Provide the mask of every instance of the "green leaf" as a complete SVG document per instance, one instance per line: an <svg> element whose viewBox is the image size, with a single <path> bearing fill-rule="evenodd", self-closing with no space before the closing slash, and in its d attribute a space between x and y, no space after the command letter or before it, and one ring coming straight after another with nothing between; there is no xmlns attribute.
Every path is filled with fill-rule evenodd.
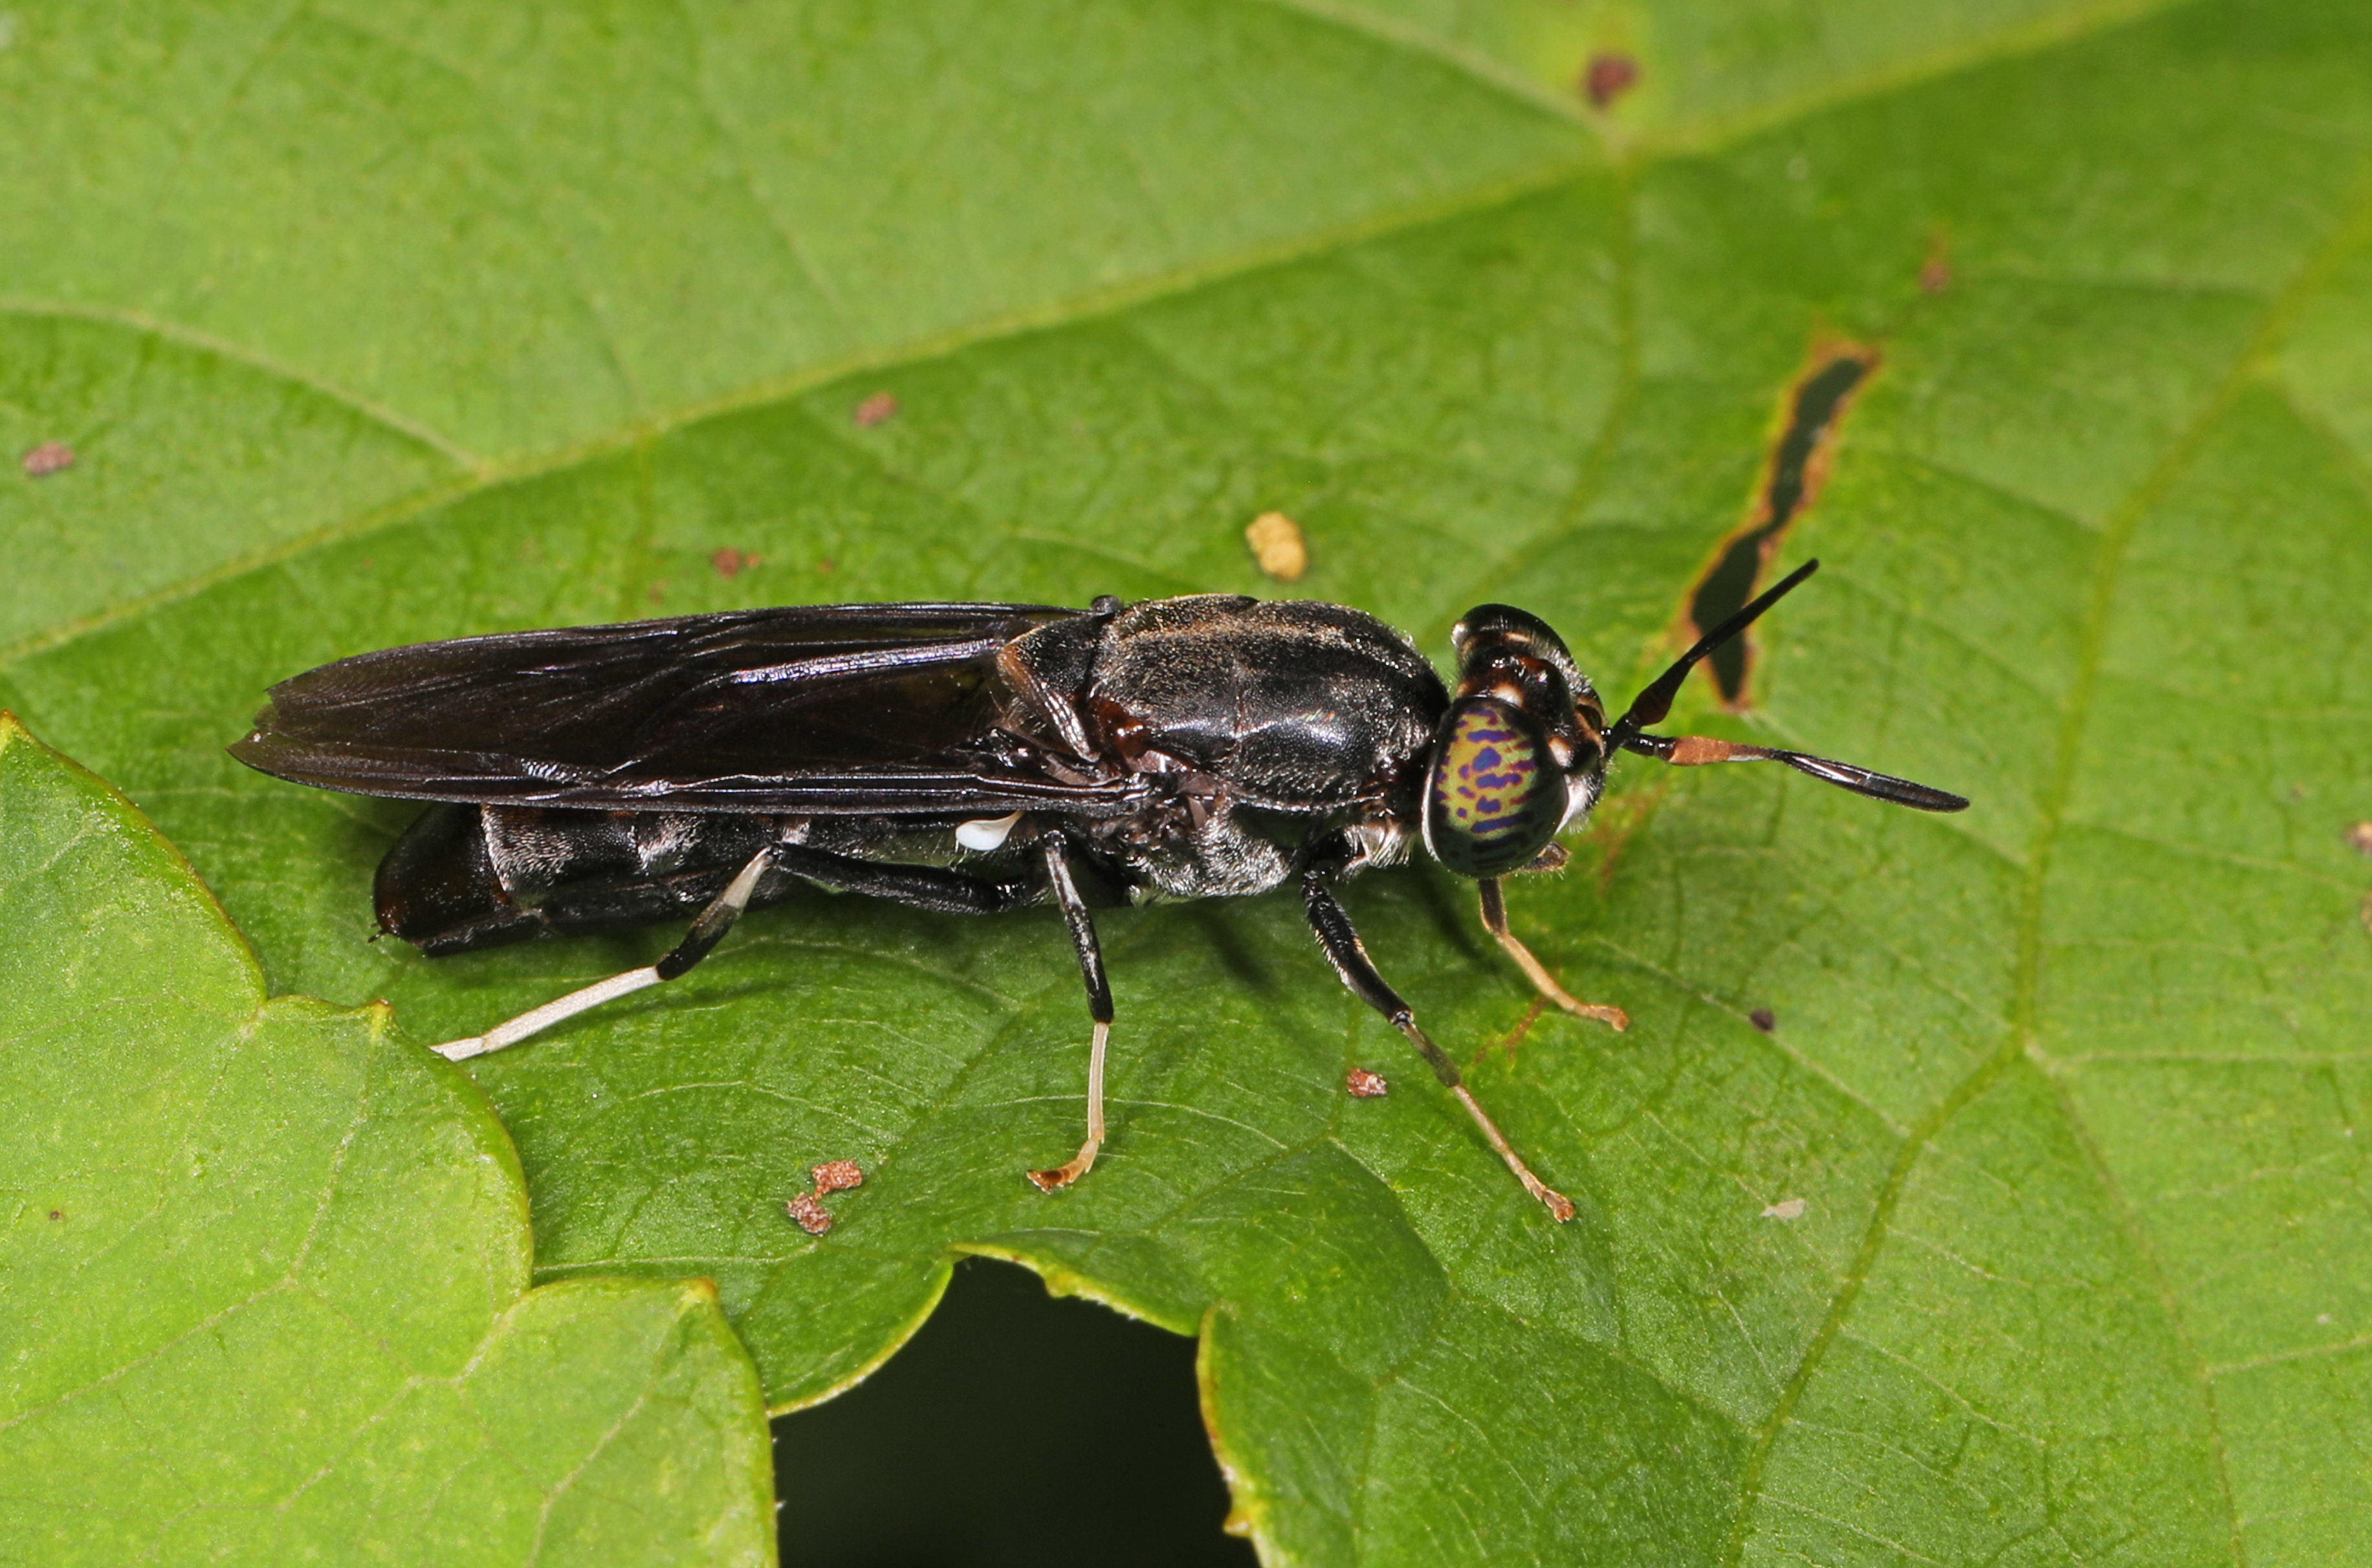
<svg viewBox="0 0 2372 1568"><path fill-rule="evenodd" d="M265 999L254 960L186 865L123 798L0 716L0 1181L8 1218L1 1247L0 1555L20 1562L772 1562L770 1473L755 1376L706 1285L590 1277L529 1290L526 1194L511 1145L482 1098L441 1063L389 1037L384 1006L348 1012L301 997Z"/></svg>
<svg viewBox="0 0 2372 1568"><path fill-rule="evenodd" d="M1285 898L1101 916L1119 1004L1106 1163L1052 1199L1020 1179L1076 1144L1087 1027L1060 927L1044 912L969 924L821 896L755 916L694 975L474 1066L522 1153L543 1277L711 1275L776 1409L822 1398L878 1363L930 1308L953 1251L992 1251L1203 1341L1206 1405L1248 1527L1275 1562L2372 1562L2372 1306L2357 1121L2372 1007L2371 864L2348 838L2371 815L2372 27L2343 1L2129 6L1136 4L1091 7L618 6L591 14L228 9L159 31L94 10L24 18L0 63L0 111L35 151L9 167L0 436L74 444L74 469L0 487L17 575L0 692L156 815L254 938L273 987L392 1003L409 1038L459 1035L663 949L672 932L429 961L368 936L370 869L409 813L248 776L221 756L271 681L344 653L477 631L805 600L1266 591L1240 530L1269 508L1300 519L1314 563L1296 591L1377 611L1436 649L1466 605L1506 598L1546 616L1617 700L1667 656L1697 575L1755 509L1792 384L1830 343L1878 354L1781 555L1826 565L1761 632L1748 712L1680 719L1878 766L1971 796L1965 818L1923 819L1750 768L1669 773L1630 760L1569 874L1513 889L1516 928L1577 993L1630 1009L1624 1036L1538 1011L1448 879L1423 867L1365 879L1348 900L1377 958L1580 1218L1552 1227L1382 1024L1339 992ZM819 1239L781 1211L830 1158L866 1168ZM1569 87L1600 51L1635 58L1636 88L1593 110ZM1384 1100L1343 1093L1353 1064L1393 1077Z"/></svg>

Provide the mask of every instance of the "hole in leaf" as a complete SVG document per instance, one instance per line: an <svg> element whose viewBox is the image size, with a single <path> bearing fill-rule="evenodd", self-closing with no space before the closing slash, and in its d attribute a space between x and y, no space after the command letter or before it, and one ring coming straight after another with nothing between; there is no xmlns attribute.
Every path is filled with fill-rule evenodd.
<svg viewBox="0 0 2372 1568"><path fill-rule="evenodd" d="M1692 639L1742 609L1758 588L1763 565L1780 543L1787 528L1816 498L1826 471L1834 436L1851 399L1878 364L1877 351L1857 344L1826 345L1792 389L1787 421L1773 450L1753 517L1726 542L1696 587L1689 609ZM1727 706L1741 706L1750 665L1750 638L1741 635L1718 649L1704 661Z"/></svg>
<svg viewBox="0 0 2372 1568"><path fill-rule="evenodd" d="M1203 1426L1194 1370L1195 1342L1076 1298L1052 1298L1028 1270L982 1258L959 1261L943 1301L913 1340L866 1382L843 1396L773 1422L782 1562L788 1568L971 1568L1121 1562L1155 1568L1252 1568L1252 1549L1220 1529L1230 1501Z"/></svg>

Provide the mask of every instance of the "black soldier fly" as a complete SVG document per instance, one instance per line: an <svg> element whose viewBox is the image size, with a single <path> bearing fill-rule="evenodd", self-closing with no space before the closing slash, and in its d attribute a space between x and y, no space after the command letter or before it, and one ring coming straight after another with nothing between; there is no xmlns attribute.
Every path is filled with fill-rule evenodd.
<svg viewBox="0 0 2372 1568"><path fill-rule="evenodd" d="M1625 1028L1622 1010L1575 1000L1509 930L1500 879L1564 863L1556 835L1586 819L1620 750L1682 765L1767 759L1874 798L1932 812L1964 809L1964 798L1844 763L1706 738L1653 736L1692 668L1813 573L1810 562L1701 639L1612 722L1555 633L1529 613L1497 604L1472 609L1452 633L1459 676L1454 695L1409 638L1364 612L1332 604L1210 595L1073 610L1026 604L903 603L783 608L469 638L365 653L283 681L233 755L268 774L321 788L433 802L379 865L374 891L380 928L435 956L692 916L688 936L666 956L436 1050L455 1061L502 1049L601 1003L682 975L717 945L745 909L782 900L805 882L951 913L991 913L1051 900L1064 917L1092 1016L1085 1142L1069 1163L1027 1174L1050 1193L1088 1172L1107 1134L1101 1094L1112 1004L1089 910L1099 903L1260 894L1297 877L1310 927L1343 983L1408 1038L1526 1190L1562 1221L1575 1211L1522 1160L1372 962L1333 889L1358 871L1403 860L1416 840L1449 871L1479 882L1482 923L1544 997L1570 1012Z"/></svg>

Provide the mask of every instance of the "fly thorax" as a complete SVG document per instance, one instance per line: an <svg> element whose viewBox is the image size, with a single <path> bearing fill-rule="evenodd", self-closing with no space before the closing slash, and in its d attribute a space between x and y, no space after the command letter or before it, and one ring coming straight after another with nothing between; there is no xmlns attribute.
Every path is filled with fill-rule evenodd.
<svg viewBox="0 0 2372 1568"><path fill-rule="evenodd" d="M1352 851L1352 858L1345 869L1353 871L1385 868L1401 863L1407 858L1413 840L1401 821L1376 816L1356 821L1344 828L1343 834Z"/></svg>
<svg viewBox="0 0 2372 1568"><path fill-rule="evenodd" d="M1091 762L1100 756L1078 702L1086 690L1103 625L1094 619L1074 618L1043 625L1008 643L999 654L996 671L1006 689L1003 717L1006 728L1048 747Z"/></svg>
<svg viewBox="0 0 2372 1568"><path fill-rule="evenodd" d="M1371 797L1384 781L1400 777L1423 757L1446 696L1430 665L1401 633L1355 610L1310 602L1263 603L1223 595L1134 606L1112 622L1098 653L1087 707L1093 738L1141 771L1177 764L1220 779L1244 797L1330 812Z"/></svg>
<svg viewBox="0 0 2372 1568"><path fill-rule="evenodd" d="M1252 829L1242 817L1231 813L1204 815L1198 825L1187 825L1155 843L1134 850L1124 857L1161 897L1182 899L1253 896L1280 886L1293 872L1293 856L1285 848Z"/></svg>

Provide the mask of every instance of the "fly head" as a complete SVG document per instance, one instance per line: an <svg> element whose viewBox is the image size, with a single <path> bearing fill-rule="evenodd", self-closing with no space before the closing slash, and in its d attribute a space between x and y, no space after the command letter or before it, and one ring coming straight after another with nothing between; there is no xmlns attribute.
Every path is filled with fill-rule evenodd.
<svg viewBox="0 0 2372 1568"><path fill-rule="evenodd" d="M1506 605L1482 605L1468 612L1452 633L1460 674L1455 697L1437 729L1429 760L1423 830L1429 852L1453 873L1481 878L1497 877L1539 861L1565 823L1587 813L1601 788L1607 754L1602 705L1558 635L1537 617Z"/></svg>

